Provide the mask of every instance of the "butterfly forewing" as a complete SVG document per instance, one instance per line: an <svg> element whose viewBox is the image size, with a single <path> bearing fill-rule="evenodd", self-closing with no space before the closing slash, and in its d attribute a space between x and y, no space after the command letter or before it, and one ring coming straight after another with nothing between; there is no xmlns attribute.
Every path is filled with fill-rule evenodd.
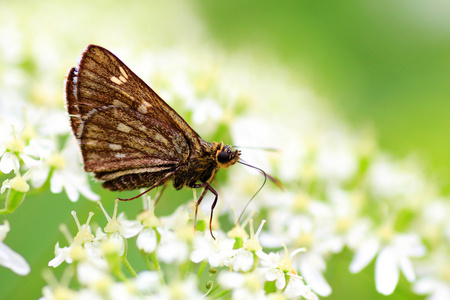
<svg viewBox="0 0 450 300"><path fill-rule="evenodd" d="M189 142L194 145L198 145L199 141L199 137L197 133L143 81L137 76L121 61L117 57L107 50L99 46L91 45L84 52L80 61L76 76L76 87L75 91L78 104L79 104L79 113L83 116L88 113L93 109L107 105L129 107L141 113L154 118L184 133Z"/></svg>

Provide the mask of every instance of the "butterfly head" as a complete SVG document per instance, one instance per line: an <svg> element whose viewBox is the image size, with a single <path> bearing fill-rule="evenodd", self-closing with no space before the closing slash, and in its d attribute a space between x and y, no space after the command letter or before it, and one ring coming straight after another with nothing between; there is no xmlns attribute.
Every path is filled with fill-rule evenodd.
<svg viewBox="0 0 450 300"><path fill-rule="evenodd" d="M231 166L237 162L239 160L241 153L239 150L234 150L232 147L221 142L222 143L215 143L215 159L217 163L220 168L227 168Z"/></svg>

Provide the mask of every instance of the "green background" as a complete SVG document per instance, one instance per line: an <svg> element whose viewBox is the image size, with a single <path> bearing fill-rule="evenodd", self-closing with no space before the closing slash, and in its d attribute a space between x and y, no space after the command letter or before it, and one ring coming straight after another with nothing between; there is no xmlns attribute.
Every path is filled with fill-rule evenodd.
<svg viewBox="0 0 450 300"><path fill-rule="evenodd" d="M423 156L429 177L437 172L444 186L448 186L450 165L449 147L450 143L450 83L450 8L441 1L430 1L425 5L419 1L239 1L178 1L169 5L161 1L135 1L125 2L103 1L5 1L0 5L0 9L9 11L21 21L23 31L40 32L41 26L54 27L55 32L46 33L60 40L59 49L64 53L61 68L54 71L62 84L64 73L75 61L77 56L88 42L102 44L106 39L113 40L128 36L139 43L123 40L122 44L129 44L130 52L139 51L133 47L149 47L159 43L161 47L169 47L173 43L189 43L190 31L179 17L187 7L196 15L210 42L218 44L232 56L242 51L250 52L257 64L263 66L268 62L282 64L302 86L307 86L356 129L368 125L375 128L381 148L400 158L416 152ZM66 223L74 234L76 229L69 211L76 210L81 221L85 220L89 211L97 213L94 219L104 224L104 219L97 205L84 199L74 203L69 202L64 194L54 195L49 193L29 198L15 213L7 217L13 228L4 242L24 256L31 265L32 271L29 276L21 277L6 269L0 267L0 299L37 299L44 282L40 273L53 256L53 247L58 240L65 246L64 239L57 229L60 223ZM334 290L329 299L414 299L419 297L409 292L409 285L402 276L394 295L383 297L375 292L373 264L357 275L347 273L351 254L345 252L331 259L325 276ZM148 27L172 34L168 39L155 39L148 31ZM161 201L158 211L163 214L174 209L178 204ZM166 199L187 199L191 193L169 191ZM114 195L93 184L94 191L111 199ZM125 209L130 217L140 209L139 205L131 205ZM49 17L36 20L36 12ZM105 207L112 214L112 200ZM281 100L279 105L290 105ZM58 278L61 270L55 269Z"/></svg>

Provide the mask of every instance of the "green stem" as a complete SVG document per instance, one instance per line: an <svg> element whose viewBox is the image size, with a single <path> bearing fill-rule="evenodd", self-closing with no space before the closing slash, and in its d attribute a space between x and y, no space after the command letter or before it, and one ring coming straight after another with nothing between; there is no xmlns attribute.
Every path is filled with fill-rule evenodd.
<svg viewBox="0 0 450 300"><path fill-rule="evenodd" d="M153 253L149 254L149 259L150 257L152 264L153 262L153 267L157 272L160 278L161 283L164 285L165 283L163 273L162 273L160 265L156 256L156 252L151 252Z"/></svg>
<svg viewBox="0 0 450 300"><path fill-rule="evenodd" d="M219 291L217 294L213 295L210 296L209 299L221 299L222 297L230 292L230 290L221 290L223 291Z"/></svg>
<svg viewBox="0 0 450 300"><path fill-rule="evenodd" d="M203 261L197 273L197 277L199 280L206 266L207 262L205 261Z"/></svg>
<svg viewBox="0 0 450 300"><path fill-rule="evenodd" d="M133 268L129 262L126 256L123 256L122 261L123 259L123 263L133 277L136 277L137 275L136 271Z"/></svg>
<svg viewBox="0 0 450 300"><path fill-rule="evenodd" d="M148 254L143 251L140 251L141 254L146 265L148 270L153 270L154 268L154 267L150 261L149 258Z"/></svg>
<svg viewBox="0 0 450 300"><path fill-rule="evenodd" d="M185 271L180 274L184 274L182 279L183 279L187 278L191 271L192 267L192 263L189 259L188 261L185 265L184 270Z"/></svg>

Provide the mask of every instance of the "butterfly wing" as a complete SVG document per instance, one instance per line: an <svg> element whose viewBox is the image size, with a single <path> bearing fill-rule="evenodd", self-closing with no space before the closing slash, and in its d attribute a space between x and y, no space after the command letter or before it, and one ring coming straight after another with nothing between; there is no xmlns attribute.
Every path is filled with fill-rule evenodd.
<svg viewBox="0 0 450 300"><path fill-rule="evenodd" d="M93 108L97 108L109 105L129 107L143 114L147 115L167 124L183 133L190 144L197 146L199 143L199 136L182 118L143 81L135 74L119 59L113 54L104 48L94 45L89 45L82 55L78 67L71 69L67 78L66 85L66 91L67 107L70 115L78 115L82 117L89 113ZM80 122L72 119L72 127L75 134L78 130Z"/></svg>
<svg viewBox="0 0 450 300"><path fill-rule="evenodd" d="M190 153L200 148L200 139L197 133L147 85L138 77L115 56L107 50L90 44L83 54L78 66L70 70L66 80L66 104L71 120L72 129L80 144L85 170L90 172L94 172L97 178L111 182L118 179L128 178L129 184L128 189L134 189L142 186L142 182L134 182L143 179L147 180L144 186L148 186L164 174L168 172L173 172L177 165L188 159Z"/></svg>

